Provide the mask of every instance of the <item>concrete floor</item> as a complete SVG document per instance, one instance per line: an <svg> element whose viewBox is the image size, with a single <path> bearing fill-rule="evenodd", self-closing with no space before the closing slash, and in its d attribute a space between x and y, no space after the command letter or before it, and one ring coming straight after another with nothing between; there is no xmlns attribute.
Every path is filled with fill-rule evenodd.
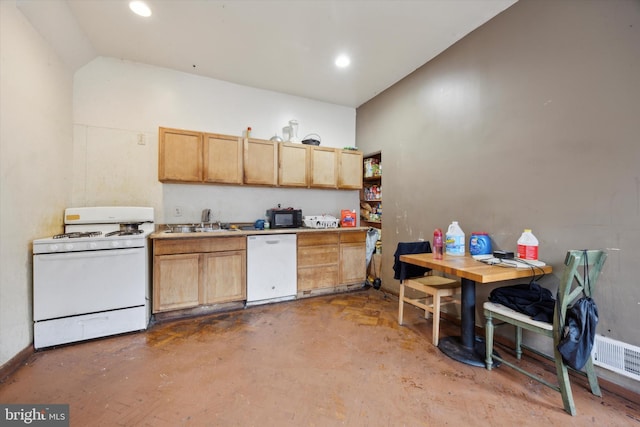
<svg viewBox="0 0 640 427"><path fill-rule="evenodd" d="M640 426L640 405L603 390L603 399L591 395L581 377L572 381L578 416L572 417L563 411L560 394L504 366L490 371L452 361L431 344L431 325L415 307L405 306L405 326L397 325L397 298L372 289L363 291L255 307L245 310L157 324L147 331L36 352L25 365L0 383L0 403L69 403L71 426L466 426ZM555 377L552 368L530 359L522 361L552 381ZM443 320L441 336L455 334L457 327Z"/></svg>

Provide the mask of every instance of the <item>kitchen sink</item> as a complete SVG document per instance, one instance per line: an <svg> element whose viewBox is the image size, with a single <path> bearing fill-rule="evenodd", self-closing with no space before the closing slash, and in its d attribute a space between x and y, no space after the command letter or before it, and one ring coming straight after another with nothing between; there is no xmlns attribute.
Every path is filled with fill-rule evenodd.
<svg viewBox="0 0 640 427"><path fill-rule="evenodd" d="M226 229L215 227L204 226L189 224L168 224L165 232L170 233L205 233L218 232L231 231Z"/></svg>

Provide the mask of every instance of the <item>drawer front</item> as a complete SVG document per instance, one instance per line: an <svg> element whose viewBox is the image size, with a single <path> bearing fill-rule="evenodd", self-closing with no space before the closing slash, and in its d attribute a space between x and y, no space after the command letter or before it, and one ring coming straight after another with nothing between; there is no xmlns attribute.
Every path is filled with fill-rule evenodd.
<svg viewBox="0 0 640 427"><path fill-rule="evenodd" d="M366 240L366 231L356 231L352 232L344 232L340 233L340 243L364 243Z"/></svg>
<svg viewBox="0 0 640 427"><path fill-rule="evenodd" d="M315 289L334 287L339 284L339 270L337 265L333 266L314 267L304 268L299 268L297 276L298 280L298 291L305 291Z"/></svg>
<svg viewBox="0 0 640 427"><path fill-rule="evenodd" d="M327 246L307 246L299 247L297 252L298 262L298 267L317 266L331 264L337 264L339 260L339 249L338 245L331 245Z"/></svg>
<svg viewBox="0 0 640 427"><path fill-rule="evenodd" d="M181 254L192 253L202 253L223 251L246 250L246 237L214 237L204 238L182 239L156 239L154 243L153 255Z"/></svg>
<svg viewBox="0 0 640 427"><path fill-rule="evenodd" d="M298 246L311 246L322 245L339 244L339 233L335 232L311 232L307 233L298 233Z"/></svg>

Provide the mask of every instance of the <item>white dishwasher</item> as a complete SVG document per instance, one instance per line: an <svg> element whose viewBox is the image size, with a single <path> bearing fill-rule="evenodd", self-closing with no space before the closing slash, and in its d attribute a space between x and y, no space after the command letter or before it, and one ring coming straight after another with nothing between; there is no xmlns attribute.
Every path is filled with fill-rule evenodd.
<svg viewBox="0 0 640 427"><path fill-rule="evenodd" d="M297 296L297 265L296 234L272 234L268 235L251 235L247 237L247 306L293 299Z"/></svg>

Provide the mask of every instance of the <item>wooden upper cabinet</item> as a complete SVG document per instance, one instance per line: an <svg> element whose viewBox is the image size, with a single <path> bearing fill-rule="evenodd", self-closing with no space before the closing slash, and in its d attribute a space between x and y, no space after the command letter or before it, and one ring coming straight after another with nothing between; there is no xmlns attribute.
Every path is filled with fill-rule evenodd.
<svg viewBox="0 0 640 427"><path fill-rule="evenodd" d="M290 187L306 187L309 185L310 151L310 147L302 144L280 143L279 150L278 185Z"/></svg>
<svg viewBox="0 0 640 427"><path fill-rule="evenodd" d="M234 136L204 133L204 174L203 178L204 182L235 184L243 184L243 145L241 137Z"/></svg>
<svg viewBox="0 0 640 427"><path fill-rule="evenodd" d="M202 133L185 130L161 128L159 130L159 169L158 167L159 180L165 182L201 182L203 174L202 143L203 138Z"/></svg>
<svg viewBox="0 0 640 427"><path fill-rule="evenodd" d="M252 185L263 185L276 186L278 178L278 144L272 141L250 138L244 140L244 183Z"/></svg>
<svg viewBox="0 0 640 427"><path fill-rule="evenodd" d="M292 143L278 143L271 141L252 138L245 139L235 136L160 127L159 132L159 160L158 174L160 182L209 183L240 185L254 185L311 188L362 189L362 152L356 151Z"/></svg>
<svg viewBox="0 0 640 427"><path fill-rule="evenodd" d="M337 150L333 148L315 147L311 151L311 175L310 184L312 187L331 188L337 188L338 180L338 159Z"/></svg>
<svg viewBox="0 0 640 427"><path fill-rule="evenodd" d="M363 173L362 169L363 161L363 157L362 152L350 150L338 150L339 165L338 186L339 188L348 189L361 189L363 185Z"/></svg>

